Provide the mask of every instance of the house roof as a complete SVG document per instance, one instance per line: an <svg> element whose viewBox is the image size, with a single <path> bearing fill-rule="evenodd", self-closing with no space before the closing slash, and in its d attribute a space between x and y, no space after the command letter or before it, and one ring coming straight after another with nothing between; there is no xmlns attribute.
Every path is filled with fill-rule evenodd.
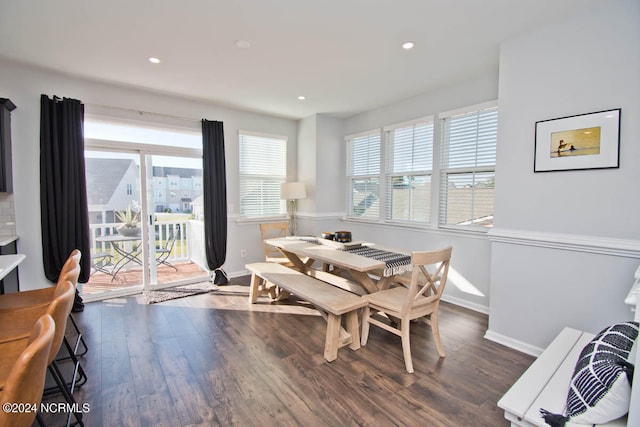
<svg viewBox="0 0 640 427"><path fill-rule="evenodd" d="M85 158L85 163L87 186L88 205L103 205L108 203L113 194L126 172L134 160L126 159Z"/></svg>
<svg viewBox="0 0 640 427"><path fill-rule="evenodd" d="M181 178L187 178L198 177L202 176L202 169L181 168L175 167L154 166L152 172L154 177L178 176Z"/></svg>

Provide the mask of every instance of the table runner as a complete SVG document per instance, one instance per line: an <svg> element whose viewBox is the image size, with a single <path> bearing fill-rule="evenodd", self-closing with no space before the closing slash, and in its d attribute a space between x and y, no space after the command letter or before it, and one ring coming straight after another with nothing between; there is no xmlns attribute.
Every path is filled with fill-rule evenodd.
<svg viewBox="0 0 640 427"><path fill-rule="evenodd" d="M365 246L357 246L340 250L350 253L385 262L386 266L383 273L384 277L388 277L393 275L405 273L412 270L411 256L405 254L392 252Z"/></svg>

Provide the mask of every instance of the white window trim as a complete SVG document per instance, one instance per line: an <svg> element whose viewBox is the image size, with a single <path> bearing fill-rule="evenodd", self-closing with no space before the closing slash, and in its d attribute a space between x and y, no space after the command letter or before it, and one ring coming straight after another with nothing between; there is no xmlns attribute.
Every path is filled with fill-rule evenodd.
<svg viewBox="0 0 640 427"><path fill-rule="evenodd" d="M391 125L386 126L382 129L385 132L401 128L412 126L423 123L428 122L435 123L435 114L426 116L407 121Z"/></svg>
<svg viewBox="0 0 640 427"><path fill-rule="evenodd" d="M458 115L463 114L471 113L477 111L491 108L498 107L498 100L490 101L468 106L458 108L439 113L438 114L438 120Z"/></svg>
<svg viewBox="0 0 640 427"><path fill-rule="evenodd" d="M278 139L285 140L288 144L288 137L284 135L274 134L265 133L252 131L248 131L239 129L237 133L239 138L242 135L260 137L265 138ZM238 142L239 144L239 140L238 138Z"/></svg>

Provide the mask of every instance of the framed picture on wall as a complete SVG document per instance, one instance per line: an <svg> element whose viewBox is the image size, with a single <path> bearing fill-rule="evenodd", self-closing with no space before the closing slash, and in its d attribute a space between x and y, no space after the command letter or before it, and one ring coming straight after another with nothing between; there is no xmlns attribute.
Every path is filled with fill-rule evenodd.
<svg viewBox="0 0 640 427"><path fill-rule="evenodd" d="M619 168L619 147L620 139L619 135L621 108L609 110L540 121L536 122L535 137L534 172L543 172L609 168Z"/></svg>

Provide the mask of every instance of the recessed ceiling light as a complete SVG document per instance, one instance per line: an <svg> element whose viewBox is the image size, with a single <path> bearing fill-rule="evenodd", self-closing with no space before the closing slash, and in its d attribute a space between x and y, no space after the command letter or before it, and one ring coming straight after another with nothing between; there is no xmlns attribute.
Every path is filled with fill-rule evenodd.
<svg viewBox="0 0 640 427"><path fill-rule="evenodd" d="M237 47L241 49L249 49L251 45L249 41L245 40L236 40L235 44L236 46Z"/></svg>
<svg viewBox="0 0 640 427"><path fill-rule="evenodd" d="M306 98L305 96L301 95L296 98L299 100L305 100Z"/></svg>
<svg viewBox="0 0 640 427"><path fill-rule="evenodd" d="M414 43L415 42L409 41L402 43L402 48L406 50L409 50L413 48L414 47Z"/></svg>
<svg viewBox="0 0 640 427"><path fill-rule="evenodd" d="M148 61L154 64L156 64L160 63L160 59L156 57L150 57L149 56Z"/></svg>

